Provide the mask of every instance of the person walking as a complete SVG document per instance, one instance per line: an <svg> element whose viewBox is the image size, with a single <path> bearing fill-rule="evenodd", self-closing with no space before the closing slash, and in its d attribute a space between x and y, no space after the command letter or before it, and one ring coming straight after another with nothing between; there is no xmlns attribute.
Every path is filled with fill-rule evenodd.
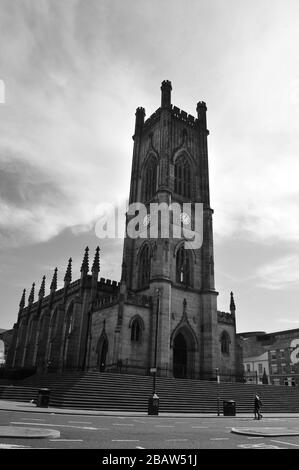
<svg viewBox="0 0 299 470"><path fill-rule="evenodd" d="M262 417L262 413L261 415L260 409L262 405L262 402L257 394L256 393L254 400L254 419L256 419L260 420Z"/></svg>

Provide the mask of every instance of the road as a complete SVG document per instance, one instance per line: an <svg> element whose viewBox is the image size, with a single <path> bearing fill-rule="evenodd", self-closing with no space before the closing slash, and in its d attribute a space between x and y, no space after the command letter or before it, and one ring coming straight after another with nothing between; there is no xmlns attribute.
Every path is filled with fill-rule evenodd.
<svg viewBox="0 0 299 470"><path fill-rule="evenodd" d="M252 428L267 427L278 430L292 426L299 428L299 418L264 418L261 422L255 421L251 418L225 417L205 418L146 416L141 417L66 415L9 411L0 411L0 426L20 426L45 429L55 429L60 431L60 437L55 439L49 438L40 439L0 438L0 449L8 448L13 449L112 449L234 449L299 449L299 436L260 437L241 435L231 433L232 427L243 428Z"/></svg>

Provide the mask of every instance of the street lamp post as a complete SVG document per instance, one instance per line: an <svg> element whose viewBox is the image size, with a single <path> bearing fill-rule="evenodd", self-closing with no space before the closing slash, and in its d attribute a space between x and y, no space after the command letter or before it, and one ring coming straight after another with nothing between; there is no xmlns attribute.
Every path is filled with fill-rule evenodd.
<svg viewBox="0 0 299 470"><path fill-rule="evenodd" d="M151 415L158 415L159 407L159 398L157 394L156 393L156 386L157 364L157 358L158 336L158 327L160 308L160 292L158 288L157 291L157 300L156 317L155 334L154 357L154 367L150 370L153 374L153 388L152 395L149 399L148 406L148 414Z"/></svg>
<svg viewBox="0 0 299 470"><path fill-rule="evenodd" d="M216 373L217 387L217 415L220 416L220 402L219 391L220 377L219 372L219 368L217 368L215 369Z"/></svg>

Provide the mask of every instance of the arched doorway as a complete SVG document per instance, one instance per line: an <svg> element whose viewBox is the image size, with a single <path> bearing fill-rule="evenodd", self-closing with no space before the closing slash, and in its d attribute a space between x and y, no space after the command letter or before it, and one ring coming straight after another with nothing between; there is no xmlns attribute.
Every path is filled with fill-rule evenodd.
<svg viewBox="0 0 299 470"><path fill-rule="evenodd" d="M182 333L178 333L174 339L173 350L173 373L174 377L182 378L187 377L187 345L186 340Z"/></svg>
<svg viewBox="0 0 299 470"><path fill-rule="evenodd" d="M106 367L106 360L108 349L108 341L106 336L101 337L98 344L98 366L100 371L103 372L105 371Z"/></svg>
<svg viewBox="0 0 299 470"><path fill-rule="evenodd" d="M173 332L171 337L172 359L172 368L173 376L179 378L195 378L199 365L197 356L198 350L198 344L196 336L189 324L186 322L177 327L175 331Z"/></svg>

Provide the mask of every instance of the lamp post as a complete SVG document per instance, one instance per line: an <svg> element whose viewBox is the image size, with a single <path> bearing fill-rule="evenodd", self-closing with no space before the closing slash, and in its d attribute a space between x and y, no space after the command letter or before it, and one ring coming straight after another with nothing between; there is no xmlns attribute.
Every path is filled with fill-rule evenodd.
<svg viewBox="0 0 299 470"><path fill-rule="evenodd" d="M161 290L157 289L157 297L156 318L155 333L154 356L154 367L150 370L153 374L153 388L152 395L149 399L148 404L148 414L151 415L158 415L159 407L159 398L157 394L156 393L156 386L157 364L157 358L158 336L158 327L160 308L160 291Z"/></svg>
<svg viewBox="0 0 299 470"><path fill-rule="evenodd" d="M220 402L219 391L220 377L219 372L219 368L217 368L215 369L216 373L217 387L217 415L220 416Z"/></svg>

